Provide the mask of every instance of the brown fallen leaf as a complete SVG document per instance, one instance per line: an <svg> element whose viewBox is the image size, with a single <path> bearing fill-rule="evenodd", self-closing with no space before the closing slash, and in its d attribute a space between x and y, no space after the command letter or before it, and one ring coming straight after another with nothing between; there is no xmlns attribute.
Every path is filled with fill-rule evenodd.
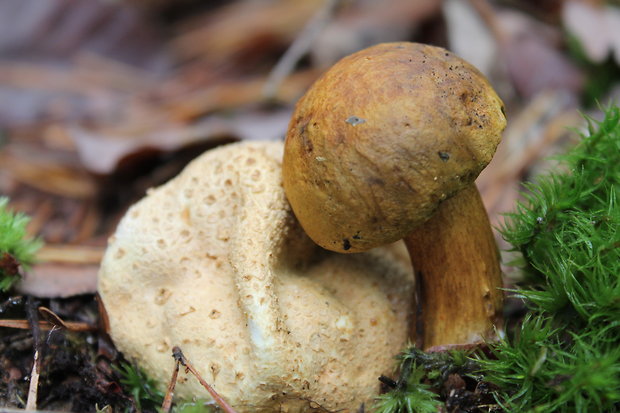
<svg viewBox="0 0 620 413"><path fill-rule="evenodd" d="M581 69L560 50L562 46L561 33L555 28L538 21L523 13L508 10L496 11L487 0L470 0L493 34L500 50L500 56L516 90L524 99L531 99L539 93L548 90L563 90L573 94L576 103L583 88L585 79Z"/></svg>
<svg viewBox="0 0 620 413"><path fill-rule="evenodd" d="M520 95L527 99L532 98L539 93L546 90L565 90L579 96L583 88L585 78L581 71L556 45L533 33L528 29L527 22L530 19L523 16L524 27L517 32L509 36L501 48L507 67L513 83ZM503 19L511 18L508 14L503 14Z"/></svg>
<svg viewBox="0 0 620 413"><path fill-rule="evenodd" d="M93 198L97 191L94 180L77 164L75 159L66 154L46 152L44 149L29 145L8 144L0 149L0 165L11 172L13 178L17 181L38 189L44 192L69 198L84 199Z"/></svg>
<svg viewBox="0 0 620 413"><path fill-rule="evenodd" d="M31 219L26 228L29 237L38 237L44 240L49 245L59 244L80 245L103 245L105 240L100 238L109 231L111 224L104 220L103 213L95 200L82 200L53 195L21 184L17 189L5 192L11 197L11 203L15 209L28 215Z"/></svg>
<svg viewBox="0 0 620 413"><path fill-rule="evenodd" d="M216 10L195 18L178 29L182 34L172 41L171 46L173 51L185 60L203 59L217 66L223 66L233 61L250 62L267 55L275 50L284 48L290 43L312 15L321 7L322 1L316 0L277 0L268 2L260 2L246 1L232 2Z"/></svg>
<svg viewBox="0 0 620 413"><path fill-rule="evenodd" d="M342 57L374 44L385 42L407 40L425 23L440 15L442 0L384 0L382 1L370 1L344 2L342 9L318 37L312 47L311 55L314 65L325 70Z"/></svg>
<svg viewBox="0 0 620 413"><path fill-rule="evenodd" d="M155 30L155 26L147 14L120 2L95 2L88 0L48 0L43 2L36 0L21 0L17 2L5 1L0 3L0 54L16 57L69 57L80 51L87 51L108 56L141 67L150 67L162 65L162 58L160 44L163 37Z"/></svg>
<svg viewBox="0 0 620 413"><path fill-rule="evenodd" d="M127 99L151 90L159 85L153 74L103 57L90 54L80 54L69 64L59 66L45 61L37 62L7 61L0 58L0 125L13 128L41 123L43 127L54 127L53 122L74 122L85 121L99 123L119 118L121 113L124 117L140 110L147 104L137 99ZM119 113L121 105L124 111Z"/></svg>
<svg viewBox="0 0 620 413"><path fill-rule="evenodd" d="M263 76L240 80L223 80L219 83L173 97L169 98L163 103L164 111L173 121L187 122L218 110L226 110L260 104L263 100L263 89L267 81L267 77ZM317 70L310 69L294 73L283 79L277 90L277 92L273 97L276 101L291 104L297 100L313 82L317 79L321 72Z"/></svg>
<svg viewBox="0 0 620 413"><path fill-rule="evenodd" d="M97 288L97 275L99 267L91 264L77 265L47 263L35 265L26 273L21 281L17 284L16 288L19 293L44 298L63 298L78 295L95 293Z"/></svg>
<svg viewBox="0 0 620 413"><path fill-rule="evenodd" d="M135 130L124 131L120 128L91 130L80 128L71 128L70 133L74 140L79 156L84 167L92 173L101 176L112 175L120 169L131 170L133 165L148 158L156 158L162 154L174 152L193 145L200 145L205 150L221 144L239 140L275 140L284 136L291 112L286 109L267 112L242 112L230 116L212 115L190 125L173 125L147 128L139 133ZM260 95L260 86L255 92Z"/></svg>
<svg viewBox="0 0 620 413"><path fill-rule="evenodd" d="M108 314L98 292L95 295L97 304L99 316L99 323L100 331L108 335L110 331L110 326ZM108 359L113 359L113 351L105 345L100 348L100 351L107 353ZM109 337L102 341L108 341ZM109 347L113 347L110 343ZM111 343L111 338L108 342Z"/></svg>
<svg viewBox="0 0 620 413"><path fill-rule="evenodd" d="M473 7L470 1L454 0L447 0L443 2L443 14L446 21L446 30L448 39L449 49L470 63L488 77L497 63L498 50L496 42L491 33L488 27L486 27L479 14Z"/></svg>
<svg viewBox="0 0 620 413"><path fill-rule="evenodd" d="M562 11L562 20L565 27L569 32L577 38L584 52L590 61L596 63L603 63L612 53L617 64L620 65L620 8L611 4L607 5L601 4L592 4L587 2L571 0L564 3Z"/></svg>
<svg viewBox="0 0 620 413"><path fill-rule="evenodd" d="M504 220L503 214L512 211L521 195L521 182L532 173L532 169L542 164L545 157L553 155L559 151L563 143L573 137L567 126L579 126L583 120L574 109L571 97L560 91L548 91L538 95L528 103L518 115L511 120L504 134L495 156L487 168L481 173L476 182L479 188L493 226L500 226ZM500 238L500 245L507 245Z"/></svg>

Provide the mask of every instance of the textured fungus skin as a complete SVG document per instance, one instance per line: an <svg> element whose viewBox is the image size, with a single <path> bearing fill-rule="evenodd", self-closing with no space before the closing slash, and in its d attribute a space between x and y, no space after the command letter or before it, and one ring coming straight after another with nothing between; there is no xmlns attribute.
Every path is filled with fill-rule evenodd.
<svg viewBox="0 0 620 413"><path fill-rule="evenodd" d="M356 252L401 239L430 216L441 202L472 183L494 154L506 122L501 101L483 75L475 68L445 49L414 43L386 43L366 49L342 59L319 79L297 104L286 138L284 161L284 187L295 214L310 237L325 249L341 252Z"/></svg>
<svg viewBox="0 0 620 413"><path fill-rule="evenodd" d="M334 254L319 249L306 237L292 215L281 185L282 143L243 143L217 148L196 159L175 179L156 189L129 210L111 239L99 272L99 292L109 316L111 335L117 347L164 387L173 370L172 347L178 345L206 380L239 412L313 412L319 405L331 411L356 412L362 402L369 402L379 391L378 375L391 373L395 356L405 345L414 284L407 260L391 249L380 249L354 256ZM178 398L210 398L194 377L181 375L175 393Z"/></svg>

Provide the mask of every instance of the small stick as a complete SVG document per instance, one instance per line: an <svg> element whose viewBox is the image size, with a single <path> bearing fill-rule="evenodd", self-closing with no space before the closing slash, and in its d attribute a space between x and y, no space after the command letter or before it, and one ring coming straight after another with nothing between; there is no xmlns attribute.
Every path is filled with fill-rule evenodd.
<svg viewBox="0 0 620 413"><path fill-rule="evenodd" d="M170 382L168 386L166 394L162 404L162 408L161 409L162 413L168 413L171 407L174 390L177 380L179 369L180 363L181 363L180 359L176 357L173 348L173 356L175 359L175 368L172 375Z"/></svg>
<svg viewBox="0 0 620 413"><path fill-rule="evenodd" d="M277 63L270 73L263 89L263 97L268 100L274 98L283 79L291 73L299 60L306 54L321 31L325 27L334 11L341 0L325 0L325 2L286 51Z"/></svg>
<svg viewBox="0 0 620 413"><path fill-rule="evenodd" d="M32 369L30 377L30 383L28 391L27 402L25 409L27 411L33 411L37 410L36 406L37 402L37 398L39 378L40 377L39 370L41 362L39 349L37 348L35 351ZM37 343L34 345L38 347Z"/></svg>
<svg viewBox="0 0 620 413"><path fill-rule="evenodd" d="M24 409L7 407L0 407L0 413L24 413L25 411ZM42 410L38 410L34 411L29 412L31 413L59 413L58 411Z"/></svg>
<svg viewBox="0 0 620 413"><path fill-rule="evenodd" d="M57 324L46 321L38 321L38 329L47 331L60 328L63 328L69 331L77 332L84 331L96 331L98 327L82 322L62 322L61 324ZM7 319L3 320L0 320L0 327L23 329L31 329L32 327L27 320L19 319Z"/></svg>
<svg viewBox="0 0 620 413"><path fill-rule="evenodd" d="M174 346L172 352L173 350L173 357L193 374L203 386L209 392L211 396L225 413L236 413L234 409L206 382L195 369L187 359L186 359L181 350L179 346Z"/></svg>
<svg viewBox="0 0 620 413"><path fill-rule="evenodd" d="M27 316L32 330L34 345L34 359L30 378L30 382L25 410L28 411L36 411L38 387L41 363L40 353L41 347L39 323L38 317L32 297L28 297L27 301L26 310Z"/></svg>
<svg viewBox="0 0 620 413"><path fill-rule="evenodd" d="M49 244L42 247L37 251L36 255L37 261L47 262L51 262L83 264L94 264L99 265L102 259L104 251L103 247L87 246L78 246L67 244Z"/></svg>
<svg viewBox="0 0 620 413"><path fill-rule="evenodd" d="M28 314L28 320L10 319L0 320L0 327L24 329L34 328L35 324L37 327L37 335L39 330L52 330L57 328L75 332L90 331L96 331L98 327L85 322L70 322L62 320L58 315L46 307L40 306L38 310L40 314L45 320L34 319Z"/></svg>
<svg viewBox="0 0 620 413"><path fill-rule="evenodd" d="M52 325L52 328L55 327L61 328L70 331L93 331L97 330L97 326L92 325L84 322L68 322L63 320L56 314L51 310L45 307L41 306L38 309L38 310L42 317L46 319L46 321Z"/></svg>
<svg viewBox="0 0 620 413"><path fill-rule="evenodd" d="M470 3L478 13L489 29L495 38L500 47L507 44L509 37L504 28L503 28L498 20L495 12L488 0L470 0Z"/></svg>

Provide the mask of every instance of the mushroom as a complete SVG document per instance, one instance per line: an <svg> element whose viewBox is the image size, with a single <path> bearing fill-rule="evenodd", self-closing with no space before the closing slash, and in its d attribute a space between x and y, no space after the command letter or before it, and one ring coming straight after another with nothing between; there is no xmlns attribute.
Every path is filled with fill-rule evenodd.
<svg viewBox="0 0 620 413"><path fill-rule="evenodd" d="M401 239L405 241L418 279L421 316L418 340L427 349L439 346L470 345L495 338L501 322L502 301L499 256L487 215L473 181L493 157L506 122L502 102L482 74L472 66L445 49L421 44L401 42L377 45L345 57L318 79L297 104L287 132L283 165L283 181L286 194L294 212L307 234L319 245L329 250L347 253L362 251Z"/></svg>
<svg viewBox="0 0 620 413"><path fill-rule="evenodd" d="M211 385L238 412L311 411L319 405L328 410L356 411L362 402L371 400L379 391L378 376L392 371L394 357L407 342L408 317L412 310L413 274L407 261L398 259L398 250L383 248L358 256L346 256L321 250L305 235L294 218L285 197L281 181L282 142L230 144L208 152L192 162L179 176L162 186L149 192L148 196L129 209L110 240L99 273L99 293L108 314L111 337L119 350L163 386L174 368L170 350L177 344ZM175 393L182 398L211 398L196 380L182 376Z"/></svg>

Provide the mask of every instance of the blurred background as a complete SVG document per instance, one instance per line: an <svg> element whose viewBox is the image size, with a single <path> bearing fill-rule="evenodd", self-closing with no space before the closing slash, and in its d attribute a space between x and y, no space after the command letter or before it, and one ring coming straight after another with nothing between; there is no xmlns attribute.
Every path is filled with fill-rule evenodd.
<svg viewBox="0 0 620 413"><path fill-rule="evenodd" d="M40 263L30 270L21 291L45 297L60 297L94 292L98 264L108 237L128 206L143 196L147 188L162 183L178 173L187 162L209 148L234 140L283 139L294 103L321 73L343 56L377 43L389 41L415 41L446 47L478 67L487 76L506 104L509 125L494 161L477 180L493 224L499 226L518 198L522 182L554 166L546 158L577 142L577 130L584 127L583 113L600 117L600 107L620 97L620 5L617 1L585 0L252 0L222 1L176 0L0 0L0 194L11 198L10 207L33 216L28 231L47 242L39 253Z"/></svg>

